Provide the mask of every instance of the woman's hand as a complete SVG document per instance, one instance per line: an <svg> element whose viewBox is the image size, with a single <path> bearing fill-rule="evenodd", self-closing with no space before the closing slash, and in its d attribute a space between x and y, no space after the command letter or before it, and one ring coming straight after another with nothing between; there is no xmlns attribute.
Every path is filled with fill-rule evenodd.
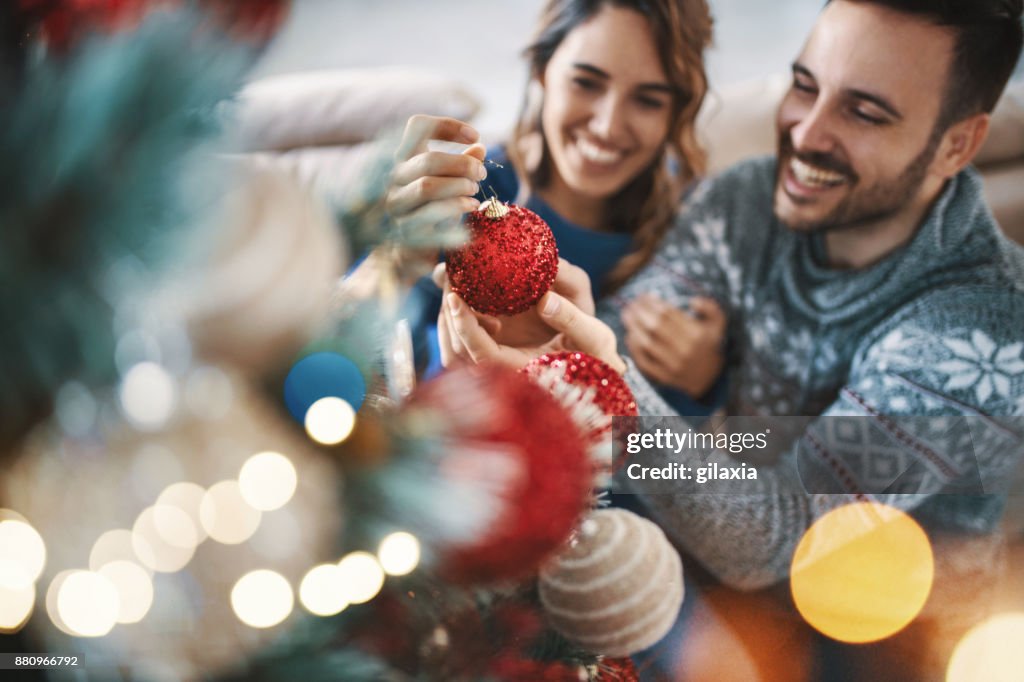
<svg viewBox="0 0 1024 682"><path fill-rule="evenodd" d="M689 312L680 310L651 295L643 295L628 304L623 312L622 318L626 331L625 343L638 368L645 376L661 384L682 390L692 397L699 398L709 390L724 367L722 345L726 330L726 316L713 299L697 297L691 300Z"/></svg>
<svg viewBox="0 0 1024 682"><path fill-rule="evenodd" d="M466 123L453 118L416 115L409 119L398 149L390 187L385 202L386 209L395 222L432 225L459 220L462 215L477 208L480 203L473 197L479 190L478 183L486 177L483 161L486 154L485 147L476 143L479 138L478 132ZM429 150L428 144L430 140L446 141L472 145L460 153L453 153Z"/></svg>
<svg viewBox="0 0 1024 682"><path fill-rule="evenodd" d="M512 317L493 317L475 312L448 287L442 265L435 272L435 282L444 288L445 294L438 322L438 330L442 361L446 367L461 362L477 363L496 362L518 368L541 354L565 350L576 350L590 354L603 360L622 373L626 367L617 353L614 332L593 316L594 306L589 279L583 270L560 259L559 272L551 289L531 311Z"/></svg>

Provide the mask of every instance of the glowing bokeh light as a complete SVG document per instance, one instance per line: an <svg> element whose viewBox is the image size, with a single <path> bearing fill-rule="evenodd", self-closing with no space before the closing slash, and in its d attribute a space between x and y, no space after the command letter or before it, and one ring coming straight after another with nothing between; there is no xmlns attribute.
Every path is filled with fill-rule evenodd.
<svg viewBox="0 0 1024 682"><path fill-rule="evenodd" d="M255 570L245 575L237 581L231 592L231 602L233 610L240 621L253 628L267 628L279 624L291 614L294 606L294 596L291 586L285 578L276 572L268 570Z"/></svg>
<svg viewBox="0 0 1024 682"><path fill-rule="evenodd" d="M73 571L65 577L57 595L57 610L63 623L72 634L83 637L99 637L105 635L116 625L120 606L120 601L117 590L109 579L100 574L89 571Z"/></svg>
<svg viewBox="0 0 1024 682"><path fill-rule="evenodd" d="M89 558L89 569L97 573L106 564L116 561L127 561L141 563L148 572L152 572L151 566L155 565L156 559L152 549L144 539L140 537L138 541L134 541L132 531L125 529L115 529L103 533L93 545Z"/></svg>
<svg viewBox="0 0 1024 682"><path fill-rule="evenodd" d="M116 590L119 598L119 608L116 620L122 624L136 623L142 620L149 611L153 603L154 593L153 583L148 572L136 563L129 561L118 560L106 564L97 572L112 584Z"/></svg>
<svg viewBox="0 0 1024 682"><path fill-rule="evenodd" d="M142 362L133 366L124 376L119 391L120 402L125 415L133 425L144 430L155 430L163 427L174 412L177 398L174 380L164 368L152 362Z"/></svg>
<svg viewBox="0 0 1024 682"><path fill-rule="evenodd" d="M60 615L58 607L58 596L65 581L69 576L77 572L76 570L65 570L60 572L52 579L46 593L45 602L46 611L53 624L62 632L69 635L74 634L64 622Z"/></svg>
<svg viewBox="0 0 1024 682"><path fill-rule="evenodd" d="M846 505L831 511L820 518L808 529L796 549L791 566L791 589L796 606L806 621L822 633L836 640L852 643L872 642L891 636L909 624L921 610L931 590L934 574L933 553L927 536L917 523L902 511L885 505L865 502Z"/></svg>
<svg viewBox="0 0 1024 682"><path fill-rule="evenodd" d="M384 571L374 555L367 552L357 551L346 555L338 564L341 574L344 597L349 603L356 604L364 603L372 599L378 594L384 583L385 577Z"/></svg>
<svg viewBox="0 0 1024 682"><path fill-rule="evenodd" d="M206 490L197 484L190 482L179 482L169 486L158 496L156 507L167 506L177 508L186 514L190 520L195 534L194 544L201 543L206 537L206 533L201 523L200 508Z"/></svg>
<svg viewBox="0 0 1024 682"><path fill-rule="evenodd" d="M184 402L189 411L194 415L201 418L213 421L224 417L230 409L234 398L234 391L230 378L221 370L215 367L200 367L193 371L186 380L184 391Z"/></svg>
<svg viewBox="0 0 1024 682"><path fill-rule="evenodd" d="M322 564L311 569L304 577L300 585L299 596L301 603L309 612L319 616L330 616L335 615L345 609L348 605L343 584L344 574L337 564Z"/></svg>
<svg viewBox="0 0 1024 682"><path fill-rule="evenodd" d="M272 511L284 506L293 496L297 486L297 475L294 465L286 456L275 452L261 452L251 457L243 464L239 476L239 485L242 496L251 506L262 511Z"/></svg>
<svg viewBox="0 0 1024 682"><path fill-rule="evenodd" d="M156 532L162 541L171 546L184 549L194 549L199 543L199 533L190 516L178 507L159 503L153 506L153 522Z"/></svg>
<svg viewBox="0 0 1024 682"><path fill-rule="evenodd" d="M146 509L139 515L132 529L132 545L135 554L142 563L155 571L171 573L180 570L194 557L195 545L183 546L169 543L164 538L158 525L158 508L154 506ZM166 507L161 512L160 516L166 516Z"/></svg>
<svg viewBox="0 0 1024 682"><path fill-rule="evenodd" d="M383 569L388 575L399 576L410 574L418 565L421 553L420 544L416 537L406 532L395 532L384 538L378 550L378 558Z"/></svg>
<svg viewBox="0 0 1024 682"><path fill-rule="evenodd" d="M35 585L31 584L22 588L12 589L0 586L0 633L6 634L18 631L27 621L32 613L35 600Z"/></svg>
<svg viewBox="0 0 1024 682"><path fill-rule="evenodd" d="M42 538L36 530L25 521L9 519L0 521L0 586L15 591L32 586L41 573L46 561L46 549Z"/></svg>
<svg viewBox="0 0 1024 682"><path fill-rule="evenodd" d="M239 544L249 539L259 527L262 513L247 503L242 495L238 481L226 480L215 484L208 489L200 505L200 519L203 527L212 539L224 544Z"/></svg>
<svg viewBox="0 0 1024 682"><path fill-rule="evenodd" d="M333 445L343 442L351 433L355 425L355 412L347 402L339 398L333 397L327 397L319 400L310 407L305 416L305 428L310 438L319 443L326 445Z"/></svg>
<svg viewBox="0 0 1024 682"><path fill-rule="evenodd" d="M1024 649L1021 645L1024 640L1024 612L1000 613L972 628L957 645L950 660L946 678L946 682L1016 682L1020 680L1024 666Z"/></svg>
<svg viewBox="0 0 1024 682"><path fill-rule="evenodd" d="M364 377L355 364L345 356L334 352L323 351L310 354L300 359L293 365L285 379L283 390L285 405L296 420L302 423L311 406L321 399L329 397L342 399L348 403L355 412L359 410L365 398L366 384Z"/></svg>

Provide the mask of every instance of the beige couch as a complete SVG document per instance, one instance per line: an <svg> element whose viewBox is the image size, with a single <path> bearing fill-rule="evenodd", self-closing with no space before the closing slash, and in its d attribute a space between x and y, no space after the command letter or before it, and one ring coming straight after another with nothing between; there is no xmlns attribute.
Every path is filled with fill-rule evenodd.
<svg viewBox="0 0 1024 682"><path fill-rule="evenodd" d="M253 83L241 92L236 113L241 146L261 161L283 168L332 200L343 200L374 158L373 138L398 131L412 113L444 115L470 120L480 108L477 98L467 87L437 74L413 69L387 68L315 72L273 77ZM789 82L786 75L727 87L710 94L700 118L701 136L709 151L710 172L717 172L745 157L774 151L774 112ZM994 115L989 138L975 161L984 176L986 192L995 214L1007 234L1024 244L1024 79L1010 85Z"/></svg>

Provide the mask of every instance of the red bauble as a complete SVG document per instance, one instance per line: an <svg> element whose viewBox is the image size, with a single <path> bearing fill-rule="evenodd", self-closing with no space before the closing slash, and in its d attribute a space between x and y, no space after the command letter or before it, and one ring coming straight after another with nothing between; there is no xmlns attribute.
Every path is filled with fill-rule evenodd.
<svg viewBox="0 0 1024 682"><path fill-rule="evenodd" d="M581 352L565 351L544 355L534 359L522 371L556 398L566 407L585 436L591 457L599 473L603 475L611 470L613 462L612 417L637 417L638 411L634 396L622 376L603 361Z"/></svg>
<svg viewBox="0 0 1024 682"><path fill-rule="evenodd" d="M491 667L491 674L502 682L578 682L582 680L588 682L638 682L639 678L637 669L630 658L613 659L604 657L595 664L586 666L566 663L558 661L541 661L523 658L499 657Z"/></svg>
<svg viewBox="0 0 1024 682"><path fill-rule="evenodd" d="M582 435L564 408L553 397L514 370L492 365L451 370L420 386L407 402L407 410L421 410L443 435L445 458L441 466L445 476L489 490L495 498L497 511L484 532L470 542L441 549L441 573L452 582L463 584L489 583L526 577L565 542L587 506L592 472Z"/></svg>
<svg viewBox="0 0 1024 682"><path fill-rule="evenodd" d="M466 223L471 233L471 241L466 245L447 254L447 272L452 290L458 294L477 312L494 315L514 315L524 312L536 304L554 282L558 268L558 251L552 231L542 219L530 210L511 204L504 204L494 199L483 203L479 209L468 214Z"/></svg>

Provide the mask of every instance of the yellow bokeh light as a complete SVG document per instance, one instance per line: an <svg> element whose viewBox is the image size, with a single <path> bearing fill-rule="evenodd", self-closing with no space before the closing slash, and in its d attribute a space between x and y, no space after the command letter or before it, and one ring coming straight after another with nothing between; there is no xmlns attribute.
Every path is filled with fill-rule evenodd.
<svg viewBox="0 0 1024 682"><path fill-rule="evenodd" d="M163 367L151 362L142 362L132 367L125 375L120 386L119 396L122 408L131 423L140 429L151 430L162 428L170 418L176 406L177 391L173 378Z"/></svg>
<svg viewBox="0 0 1024 682"><path fill-rule="evenodd" d="M31 584L22 588L12 589L0 586L0 633L12 633L20 629L28 620L33 610L35 599L35 585Z"/></svg>
<svg viewBox="0 0 1024 682"><path fill-rule="evenodd" d="M791 589L796 606L806 621L822 633L836 640L852 643L872 642L893 635L912 621L921 610L931 589L934 575L934 562L931 546L925 533L915 521L901 511L885 505L864 502L846 505L824 515L807 530L795 551L791 568Z"/></svg>
<svg viewBox="0 0 1024 682"><path fill-rule="evenodd" d="M72 634L83 637L97 637L105 635L116 625L120 606L120 601L116 588L107 578L97 573L81 570L72 572L64 578L57 595L57 610L63 623Z"/></svg>
<svg viewBox="0 0 1024 682"><path fill-rule="evenodd" d="M116 621L123 624L137 623L142 620L148 612L153 603L154 593L153 583L148 572L143 568L134 562L120 560L106 563L97 573L106 578L116 589L119 599L119 609Z"/></svg>
<svg viewBox="0 0 1024 682"><path fill-rule="evenodd" d="M276 572L268 570L257 570L246 574L237 581L231 592L231 602L233 610L241 622L253 628L267 628L279 624L291 614L294 604L294 597L291 586L285 578Z"/></svg>
<svg viewBox="0 0 1024 682"><path fill-rule="evenodd" d="M226 480L215 484L208 489L200 505L200 519L203 527L212 539L224 544L239 544L249 539L258 529L262 515L260 511L248 504L242 495L238 481Z"/></svg>
<svg viewBox="0 0 1024 682"><path fill-rule="evenodd" d="M153 511L153 525L157 534L162 541L171 546L184 549L194 549L199 543L199 533L190 516L178 507L159 503L152 507Z"/></svg>
<svg viewBox="0 0 1024 682"><path fill-rule="evenodd" d="M344 596L349 603L356 604L364 603L372 599L378 594L383 585L385 577L384 571L374 555L367 552L356 551L346 555L338 564L341 574Z"/></svg>
<svg viewBox="0 0 1024 682"><path fill-rule="evenodd" d="M305 427L308 434L314 441L326 445L333 445L343 442L351 433L355 425L355 412L348 402L336 397L325 397L317 401L310 406L305 416Z"/></svg>
<svg viewBox="0 0 1024 682"><path fill-rule="evenodd" d="M344 575L337 564L322 564L311 569L304 577L300 585L299 595L301 604L312 614L322 616L331 616L341 612L348 606L343 583Z"/></svg>
<svg viewBox="0 0 1024 682"><path fill-rule="evenodd" d="M181 546L169 543L164 538L158 525L158 507L149 507L140 514L133 526L132 533L132 543L135 554L143 564L156 571L169 573L179 571L190 562L195 552L195 546Z"/></svg>
<svg viewBox="0 0 1024 682"><path fill-rule="evenodd" d="M418 566L421 552L419 543L416 537L406 532L396 532L385 537L378 550L379 561L384 571L389 575L400 576L409 574Z"/></svg>
<svg viewBox="0 0 1024 682"><path fill-rule="evenodd" d="M951 658L946 677L947 682L1016 682L1020 680L1024 666L1024 649L1021 645L1024 640L1024 612L999 614L972 628L957 645Z"/></svg>
<svg viewBox="0 0 1024 682"><path fill-rule="evenodd" d="M42 538L34 528L23 520L0 520L0 587L15 591L32 586L41 573L46 561L46 549Z"/></svg>
<svg viewBox="0 0 1024 682"><path fill-rule="evenodd" d="M243 464L239 476L239 484L242 496L253 507L262 511L276 510L285 505L294 495L297 485L297 473L291 461L283 455L275 452L263 452L252 456Z"/></svg>
<svg viewBox="0 0 1024 682"><path fill-rule="evenodd" d="M200 518L200 506L206 490L197 484L190 482L178 482L167 487L158 497L156 506L166 506L175 507L185 513L191 521L196 536L195 543L200 543L206 538L206 534L202 526Z"/></svg>
<svg viewBox="0 0 1024 682"><path fill-rule="evenodd" d="M152 567L157 562L152 549L145 540L140 537L137 542L133 541L133 532L126 529L115 529L103 533L94 544L90 553L89 562L89 569L97 573L104 565L114 561L128 561L141 563L149 573L153 571Z"/></svg>

